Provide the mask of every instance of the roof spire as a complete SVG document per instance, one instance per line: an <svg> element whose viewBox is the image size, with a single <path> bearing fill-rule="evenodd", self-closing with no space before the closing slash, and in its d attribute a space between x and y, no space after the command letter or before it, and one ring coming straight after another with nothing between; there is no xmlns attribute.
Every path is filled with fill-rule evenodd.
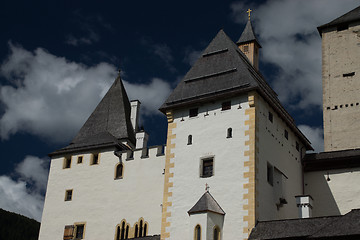
<svg viewBox="0 0 360 240"><path fill-rule="evenodd" d="M250 20L250 16L252 11L250 8L247 10L248 16L249 21Z"/></svg>

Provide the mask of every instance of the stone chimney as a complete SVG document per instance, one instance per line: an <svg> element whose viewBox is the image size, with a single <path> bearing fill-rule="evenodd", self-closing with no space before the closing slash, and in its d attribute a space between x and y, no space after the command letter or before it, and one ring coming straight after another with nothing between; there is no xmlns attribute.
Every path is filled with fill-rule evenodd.
<svg viewBox="0 0 360 240"><path fill-rule="evenodd" d="M132 100L131 103L131 115L130 117L133 128L135 133L138 132L139 128L138 130L139 111L141 103L139 100Z"/></svg>
<svg viewBox="0 0 360 240"><path fill-rule="evenodd" d="M296 200L296 203L298 208L299 218L308 218L312 217L313 200L311 196L309 195L298 195L300 196L295 196Z"/></svg>

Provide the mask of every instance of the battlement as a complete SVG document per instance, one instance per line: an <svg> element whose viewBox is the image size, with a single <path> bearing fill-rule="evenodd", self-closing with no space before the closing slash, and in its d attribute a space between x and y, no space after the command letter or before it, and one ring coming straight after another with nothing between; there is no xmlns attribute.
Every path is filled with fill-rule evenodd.
<svg viewBox="0 0 360 240"><path fill-rule="evenodd" d="M164 145L158 145L154 146L136 149L132 151L132 150L121 151L122 156L122 160L131 161L131 160L142 159L158 157L166 155L165 154L165 150L166 146Z"/></svg>

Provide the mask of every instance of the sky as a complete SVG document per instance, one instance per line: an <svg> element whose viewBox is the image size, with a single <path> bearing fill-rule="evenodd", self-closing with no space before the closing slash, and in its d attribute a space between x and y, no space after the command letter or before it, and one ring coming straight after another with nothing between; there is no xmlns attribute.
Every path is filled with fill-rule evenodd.
<svg viewBox="0 0 360 240"><path fill-rule="evenodd" d="M0 139L1 162L0 175L0 208L18 213L40 221L42 212L50 161L47 154L68 144L94 109L115 79L119 69L130 99L141 100L141 124L150 135L150 145L165 144L166 132L166 117L157 110L221 28L236 42L244 29L247 19L246 9L252 8L251 20L262 48L260 54L260 70L265 78L277 93L280 100L305 135L309 138L317 152L323 151L321 57L321 38L315 27L325 24L360 5L360 0L312 0L202 1L111 1L71 0L33 1L15 0L2 3L0 11Z"/></svg>

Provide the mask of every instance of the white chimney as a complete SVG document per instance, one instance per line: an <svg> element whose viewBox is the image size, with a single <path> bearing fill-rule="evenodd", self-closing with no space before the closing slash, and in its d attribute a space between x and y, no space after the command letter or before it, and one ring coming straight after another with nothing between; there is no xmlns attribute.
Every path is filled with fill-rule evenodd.
<svg viewBox="0 0 360 240"><path fill-rule="evenodd" d="M135 133L138 132L138 127L139 111L141 103L139 100L132 100L131 103L131 117L130 115L132 125L135 132Z"/></svg>
<svg viewBox="0 0 360 240"><path fill-rule="evenodd" d="M299 196L295 196L296 200L296 203L298 208L299 218L308 218L312 217L313 200L311 196L309 195L301 195Z"/></svg>
<svg viewBox="0 0 360 240"><path fill-rule="evenodd" d="M142 131L136 133L136 149L142 149L147 147L147 144L149 136L144 130L140 130Z"/></svg>

